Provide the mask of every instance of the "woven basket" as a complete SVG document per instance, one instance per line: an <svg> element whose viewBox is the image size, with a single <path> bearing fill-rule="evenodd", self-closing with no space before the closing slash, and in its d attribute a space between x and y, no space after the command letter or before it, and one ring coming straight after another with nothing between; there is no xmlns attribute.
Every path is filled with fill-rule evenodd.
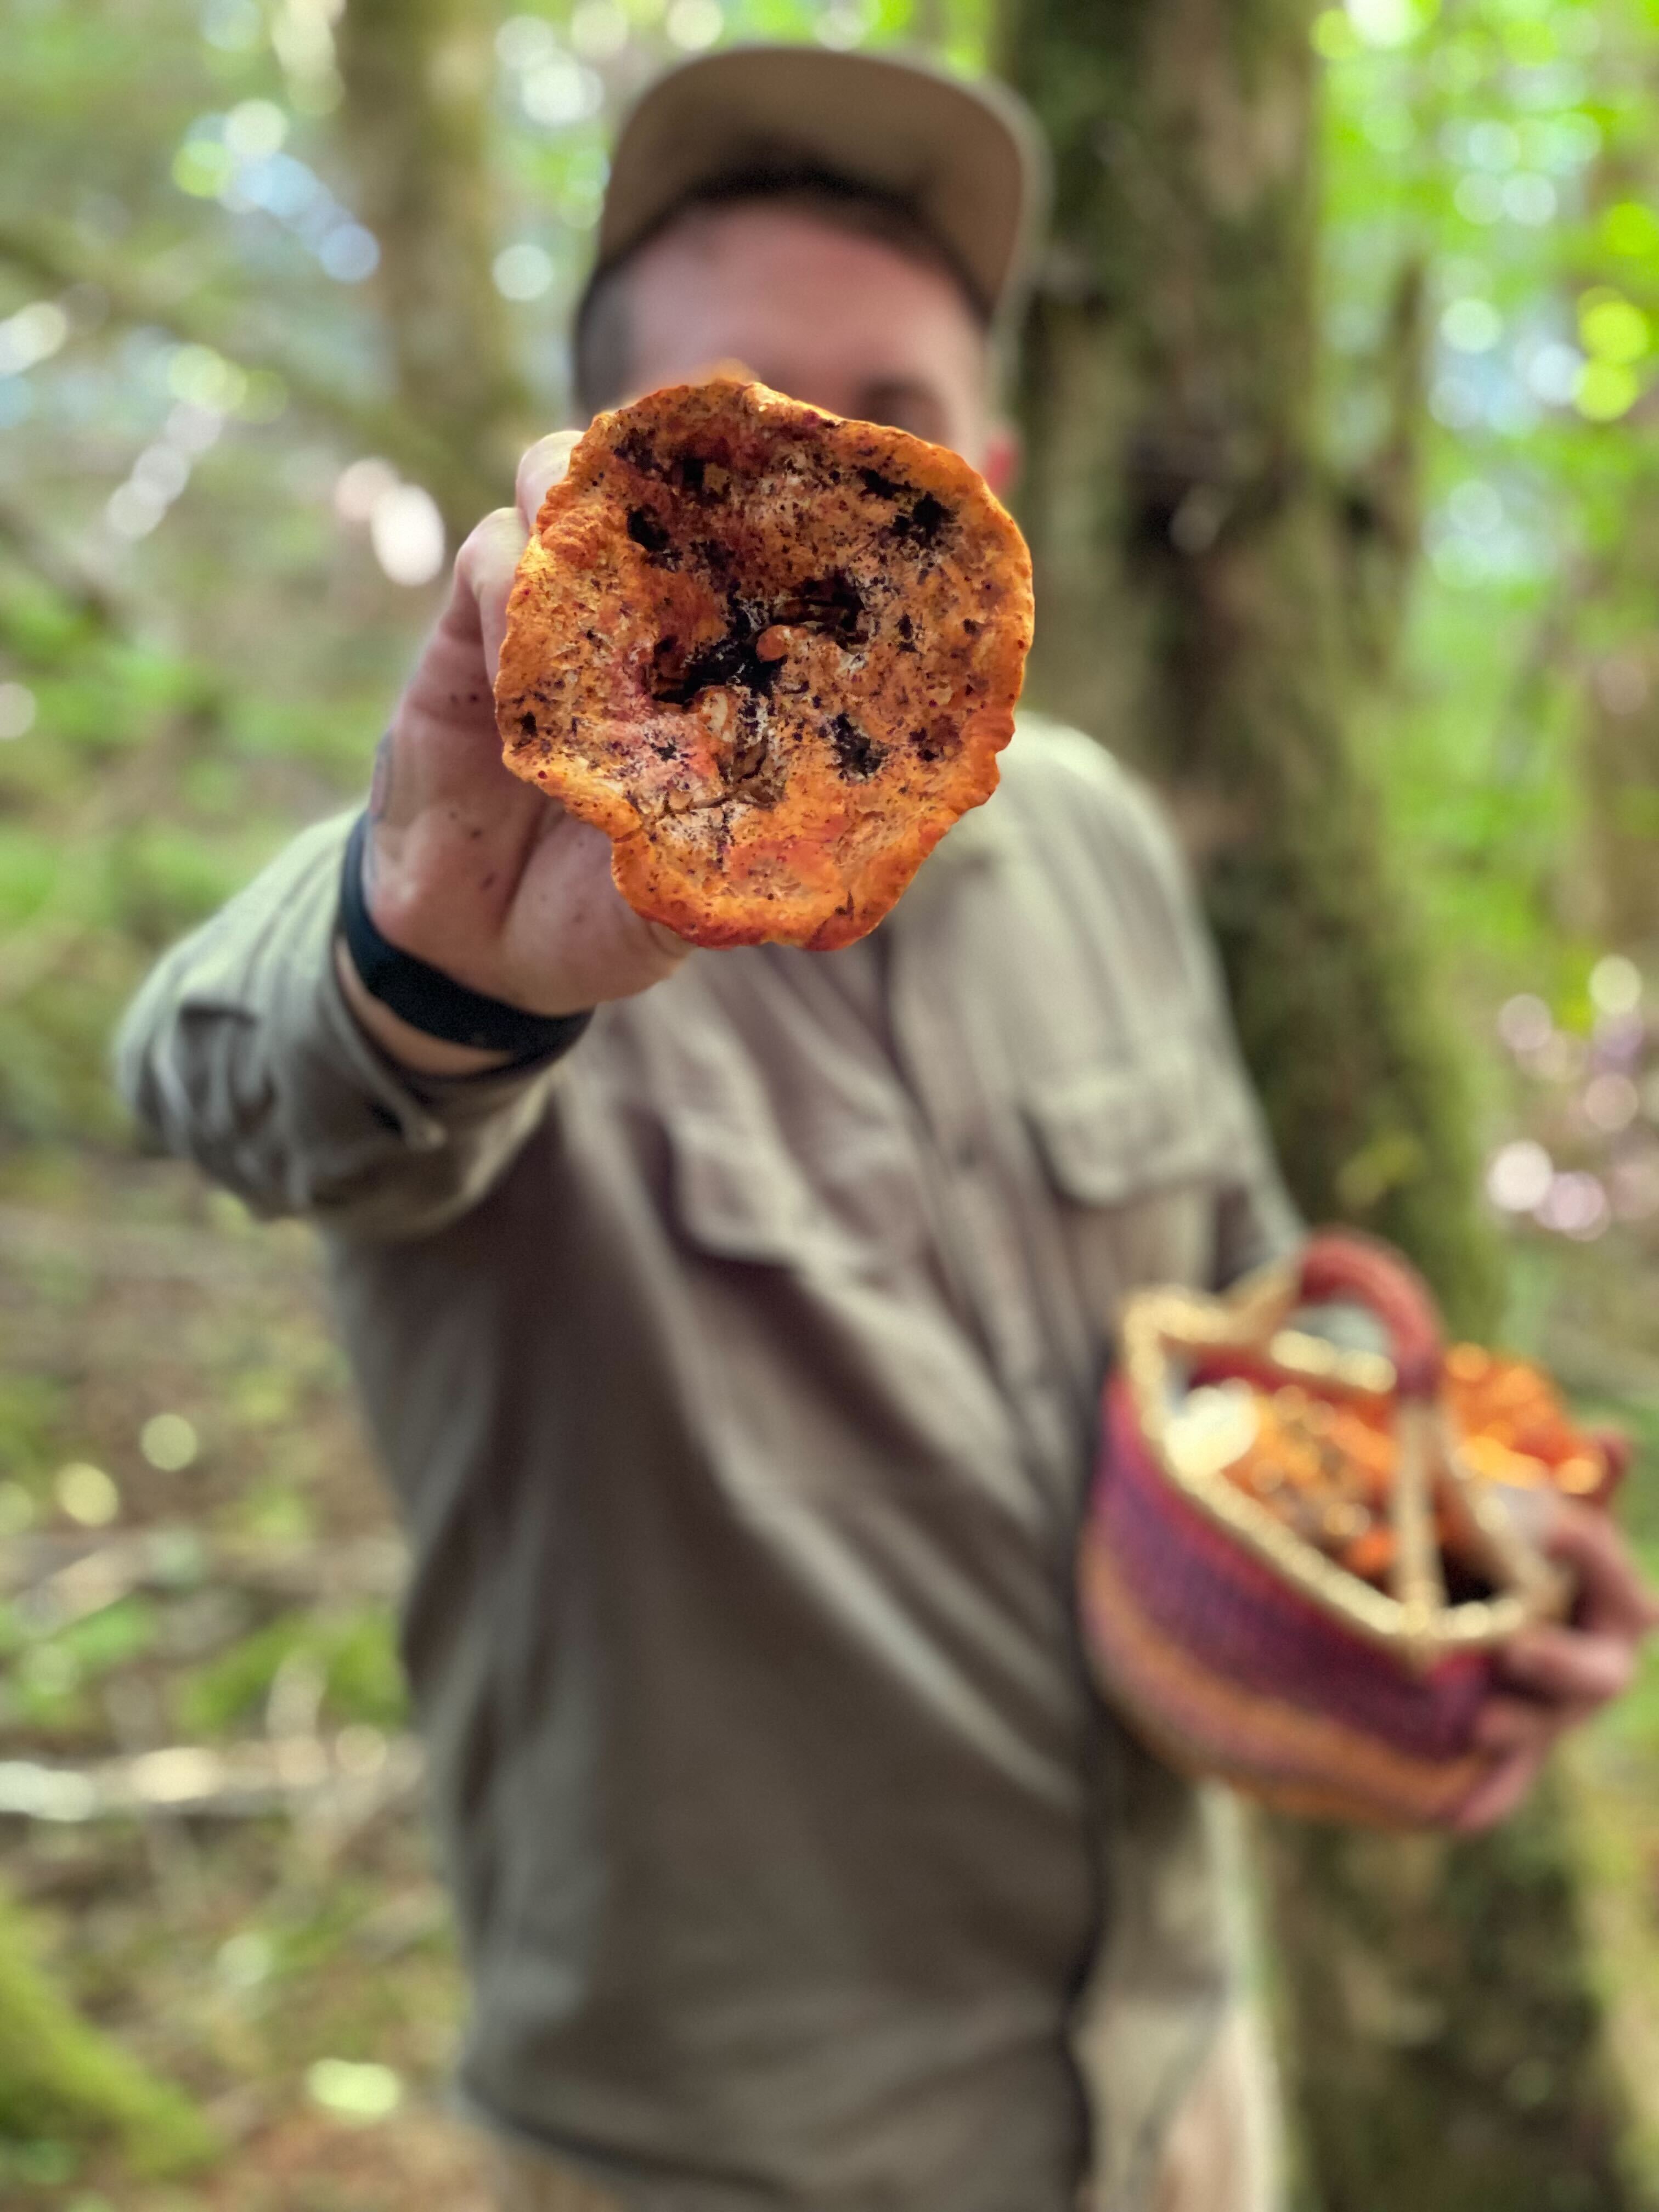
<svg viewBox="0 0 1659 2212"><path fill-rule="evenodd" d="M1563 1613L1571 1594L1561 1575L1526 1538L1477 1462L1484 1439L1464 1432L1447 1397L1439 1322L1427 1287L1389 1248L1343 1232L1310 1238L1297 1266L1258 1275L1225 1300L1170 1289L1132 1298L1120 1322L1121 1358L1105 1394L1100 1467L1081 1548L1079 1584L1085 1638L1102 1686L1138 1731L1175 1761L1302 1814L1395 1827L1449 1820L1488 1767L1471 1739L1499 1648L1528 1623ZM1390 1570L1379 1579L1353 1572L1239 1483L1240 1420L1287 1390L1299 1404L1367 1420L1392 1461L1386 1505ZM1296 1309L1339 1298L1367 1305L1387 1328L1393 1356L1346 1352L1286 1326ZM1576 1435L1566 1485L1583 1497L1605 1498L1615 1473L1606 1448ZM1447 1527L1457 1530L1455 1558L1442 1549Z"/></svg>

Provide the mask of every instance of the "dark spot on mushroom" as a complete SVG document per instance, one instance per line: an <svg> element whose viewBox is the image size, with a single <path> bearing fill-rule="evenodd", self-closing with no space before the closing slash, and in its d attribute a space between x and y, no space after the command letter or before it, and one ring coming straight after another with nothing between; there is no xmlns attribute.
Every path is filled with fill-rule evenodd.
<svg viewBox="0 0 1659 2212"><path fill-rule="evenodd" d="M894 535L902 540L911 540L924 547L934 544L951 519L950 511L931 493L925 493L910 509L896 517L890 526Z"/></svg>
<svg viewBox="0 0 1659 2212"><path fill-rule="evenodd" d="M662 474L661 466L654 447L647 437L637 430L632 430L618 440L615 449L617 459L642 474L654 476Z"/></svg>
<svg viewBox="0 0 1659 2212"><path fill-rule="evenodd" d="M650 684L654 696L665 703L689 707L703 690L714 686L735 686L769 697L784 664L762 659L756 650L756 640L768 624L763 613L744 605L733 595L729 600L727 633L681 656L677 639L665 637L653 650L654 666Z"/></svg>
<svg viewBox="0 0 1659 2212"><path fill-rule="evenodd" d="M981 627L981 622L970 617L963 617L962 627L965 634L970 636L977 636L980 633Z"/></svg>
<svg viewBox="0 0 1659 2212"><path fill-rule="evenodd" d="M866 642L869 633L862 593L844 572L836 572L805 581L794 591L772 604L770 623L813 628L828 633L844 643Z"/></svg>
<svg viewBox="0 0 1659 2212"><path fill-rule="evenodd" d="M646 507L635 507L629 511L627 520L628 536L648 553L653 556L662 554L670 545L670 533L665 526Z"/></svg>
<svg viewBox="0 0 1659 2212"><path fill-rule="evenodd" d="M680 478L685 489L694 493L701 492L703 489L706 464L702 457L688 453L682 455L679 465Z"/></svg>
<svg viewBox="0 0 1659 2212"><path fill-rule="evenodd" d="M726 635L682 654L677 638L665 635L653 648L652 695L666 703L689 707L702 690L713 685L731 686L768 698L787 665L787 657L763 659L757 646L767 631L781 625L824 631L846 646L865 642L869 633L862 597L849 578L840 572L809 580L781 599L766 602L744 600L734 589L727 592L728 624Z"/></svg>
<svg viewBox="0 0 1659 2212"><path fill-rule="evenodd" d="M842 775L864 781L874 774L885 758L884 750L855 725L846 713L837 714L825 727L825 732L834 748Z"/></svg>
<svg viewBox="0 0 1659 2212"><path fill-rule="evenodd" d="M526 711L520 715L520 721L521 734L526 737L532 737L536 734L538 726L536 718L533 713Z"/></svg>
<svg viewBox="0 0 1659 2212"><path fill-rule="evenodd" d="M888 477L874 468L861 468L859 473L865 489L872 496L896 501L902 498L910 496L913 488Z"/></svg>

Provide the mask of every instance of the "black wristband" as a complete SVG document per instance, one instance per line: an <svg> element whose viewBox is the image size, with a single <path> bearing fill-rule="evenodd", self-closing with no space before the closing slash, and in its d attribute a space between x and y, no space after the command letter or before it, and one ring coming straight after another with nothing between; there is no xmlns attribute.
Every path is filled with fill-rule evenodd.
<svg viewBox="0 0 1659 2212"><path fill-rule="evenodd" d="M470 989L421 959L393 945L381 935L369 914L362 887L362 862L368 817L362 815L354 825L346 848L341 880L339 908L342 933L357 973L368 992L410 1025L436 1039L478 1049L507 1054L520 1061L550 1058L574 1046L592 1019L591 1010L550 1017L534 1014Z"/></svg>

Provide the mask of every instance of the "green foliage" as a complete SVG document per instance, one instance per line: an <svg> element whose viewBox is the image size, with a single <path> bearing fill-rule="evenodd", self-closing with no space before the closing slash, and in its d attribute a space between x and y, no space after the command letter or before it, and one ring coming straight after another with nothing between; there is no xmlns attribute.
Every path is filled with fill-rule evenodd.
<svg viewBox="0 0 1659 2212"><path fill-rule="evenodd" d="M1321 253L1325 343L1318 389L1327 463L1355 521L1352 580L1359 620L1372 617L1377 581L1420 546L1388 677L1363 698L1360 744L1390 828L1392 868L1438 964L1407 987L1480 1024L1468 1059L1484 1131L1543 1134L1557 1166L1598 1179L1612 1266L1645 1265L1659 1190L1659 1091L1619 1138L1587 1149L1581 1091L1626 1043L1586 996L1586 977L1608 943L1659 948L1659 669L1648 642L1659 556L1651 524L1659 182L1651 122L1655 18L1640 0L1460 0L1453 6L1356 0L1315 15L1312 42L1326 65ZM1492 1008L1517 990L1543 1000L1580 1071L1542 1128L1539 1098L1485 1042ZM1431 1188L1413 1206L1409 1121L1390 1127L1385 1110L1376 1137L1345 1165L1346 1182L1398 1180L1371 1221L1429 1258L1446 1242ZM1455 1104L1433 1138L1457 1152ZM1522 1213L1514 1234L1535 1243L1540 1232Z"/></svg>
<svg viewBox="0 0 1659 2212"><path fill-rule="evenodd" d="M0 1378L0 1468L10 1480L43 1480L48 1467L63 1402L62 1389L46 1376L9 1372Z"/></svg>
<svg viewBox="0 0 1659 2212"><path fill-rule="evenodd" d="M1429 271L1423 497L1427 563L1411 605L1399 692L1373 718L1370 738L1400 836L1433 921L1485 977L1553 986L1562 958L1603 915L1585 883L1580 744L1599 670L1647 620L1648 599L1615 575L1655 466L1643 396L1658 368L1651 317L1659 293L1650 83L1654 24L1638 0L1558 0L1519 10L1504 0L1463 0L1445 10L1362 5L1316 18L1314 43L1328 59L1324 232L1328 436L1337 464L1363 472L1387 433L1387 319L1399 270L1417 264Z"/></svg>
<svg viewBox="0 0 1659 2212"><path fill-rule="evenodd" d="M212 1738L238 1734L259 1718L281 1669L297 1662L314 1668L324 1713L334 1724L362 1723L391 1729L407 1721L407 1698L390 1619L380 1608L361 1607L344 1612L292 1612L281 1616L181 1680L175 1701L178 1723L188 1735Z"/></svg>
<svg viewBox="0 0 1659 2212"><path fill-rule="evenodd" d="M0 2181L9 2166L18 2180L68 2179L74 2164L73 2147L115 2137L131 2172L139 2179L180 2173L204 2163L215 2151L214 2134L183 2093L154 2076L82 2018L64 1998L40 1960L38 1936L15 1903L0 1894Z"/></svg>

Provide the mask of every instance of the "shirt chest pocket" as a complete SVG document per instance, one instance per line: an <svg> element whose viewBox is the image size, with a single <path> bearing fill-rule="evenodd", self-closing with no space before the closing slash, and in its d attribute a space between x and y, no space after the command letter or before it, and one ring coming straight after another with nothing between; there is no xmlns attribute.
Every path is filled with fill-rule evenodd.
<svg viewBox="0 0 1659 2212"><path fill-rule="evenodd" d="M1226 1072L1200 1036L1164 1038L1130 1059L1031 1083L1024 1107L1050 1181L1060 1200L1063 1224L1086 1298L1096 1313L1109 1312L1129 1290L1153 1282L1207 1283L1214 1267L1218 1196L1235 1143Z"/></svg>
<svg viewBox="0 0 1659 2212"><path fill-rule="evenodd" d="M669 1139L672 1213L678 1232L695 1250L715 1258L797 1271L881 1276L909 1265L924 1240L921 1200L915 1161L901 1130L848 1121L794 1146L770 1116L744 1108L751 1103L729 1099L718 1105L673 1103L665 1115Z"/></svg>
<svg viewBox="0 0 1659 2212"><path fill-rule="evenodd" d="M754 1121L712 1108L678 1106L667 1114L672 1217L689 1243L713 1256L776 1266L796 1264L810 1256L819 1233L808 1185L773 1133Z"/></svg>

